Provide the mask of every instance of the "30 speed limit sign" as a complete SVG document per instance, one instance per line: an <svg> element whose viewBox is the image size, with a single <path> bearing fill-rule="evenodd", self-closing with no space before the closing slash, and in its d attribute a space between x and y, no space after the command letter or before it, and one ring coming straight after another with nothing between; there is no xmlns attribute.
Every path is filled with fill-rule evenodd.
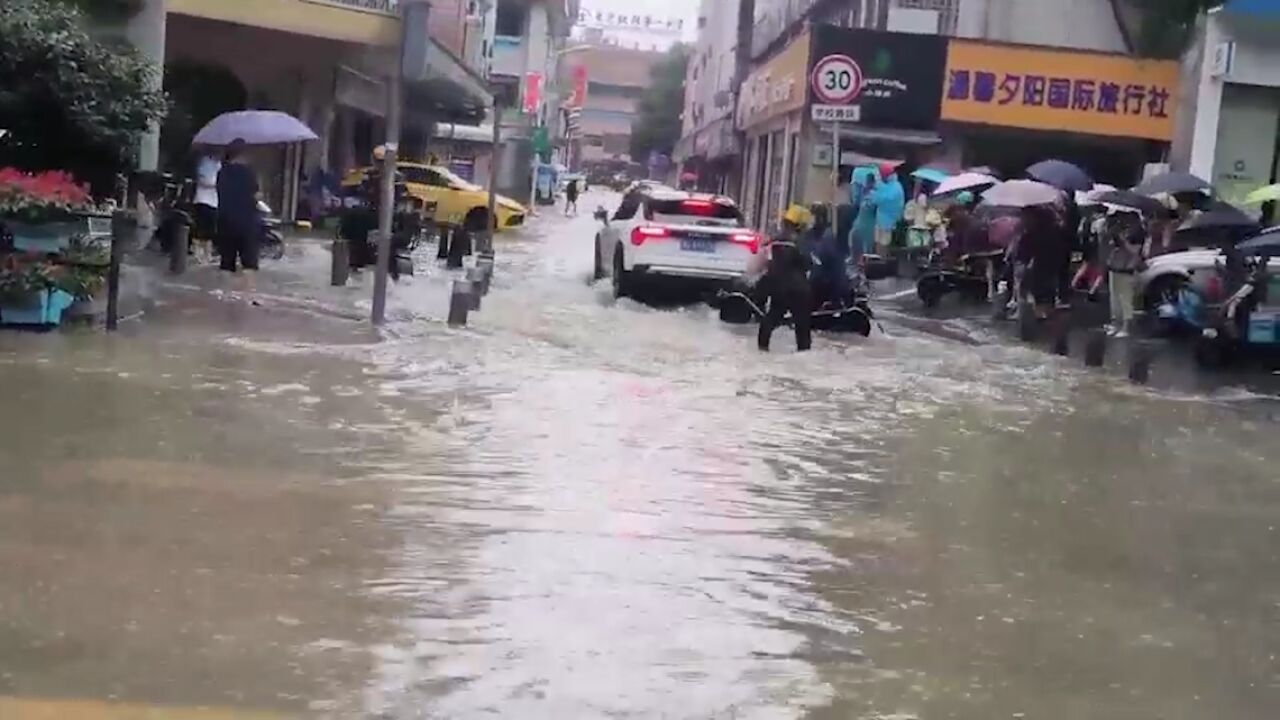
<svg viewBox="0 0 1280 720"><path fill-rule="evenodd" d="M863 75L860 67L856 62L846 55L835 54L824 57L813 67L812 84L817 100L824 104L835 105L847 104L857 99L863 88Z"/></svg>

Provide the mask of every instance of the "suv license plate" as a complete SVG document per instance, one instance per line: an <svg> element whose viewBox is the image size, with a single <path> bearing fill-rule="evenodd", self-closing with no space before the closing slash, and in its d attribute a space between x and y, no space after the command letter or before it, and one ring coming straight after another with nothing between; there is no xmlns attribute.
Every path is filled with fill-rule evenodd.
<svg viewBox="0 0 1280 720"><path fill-rule="evenodd" d="M704 253L716 253L715 240L708 238L682 238L680 241L680 250Z"/></svg>

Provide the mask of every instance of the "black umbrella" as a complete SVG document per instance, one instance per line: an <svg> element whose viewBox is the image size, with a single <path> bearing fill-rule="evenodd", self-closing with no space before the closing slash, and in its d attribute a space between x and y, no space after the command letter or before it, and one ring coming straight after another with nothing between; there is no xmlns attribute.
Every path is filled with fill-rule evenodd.
<svg viewBox="0 0 1280 720"><path fill-rule="evenodd" d="M1146 195L1194 193L1212 191L1212 185L1201 178L1192 174L1183 172L1170 172L1150 178L1135 188L1134 192Z"/></svg>
<svg viewBox="0 0 1280 720"><path fill-rule="evenodd" d="M1156 215L1166 210L1164 205L1150 196L1142 195L1129 190L1110 190L1088 195L1092 201L1134 209L1146 215Z"/></svg>
<svg viewBox="0 0 1280 720"><path fill-rule="evenodd" d="M1236 245L1236 249L1246 254L1254 255L1266 254L1274 257L1280 257L1280 227L1274 227L1264 231L1260 234Z"/></svg>
<svg viewBox="0 0 1280 720"><path fill-rule="evenodd" d="M1026 173L1030 178L1068 192L1085 192L1091 190L1094 186L1094 182L1086 171L1075 165L1066 161L1050 159L1042 161L1027 168Z"/></svg>
<svg viewBox="0 0 1280 720"><path fill-rule="evenodd" d="M1209 210L1197 213L1187 220L1178 228L1178 232L1200 230L1229 230L1256 231L1259 227L1259 222L1238 208L1225 202L1217 202Z"/></svg>

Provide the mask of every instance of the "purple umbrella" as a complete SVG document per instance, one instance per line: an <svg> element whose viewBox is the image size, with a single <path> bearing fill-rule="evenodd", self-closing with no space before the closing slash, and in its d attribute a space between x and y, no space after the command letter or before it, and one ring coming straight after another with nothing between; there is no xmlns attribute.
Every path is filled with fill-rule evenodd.
<svg viewBox="0 0 1280 720"><path fill-rule="evenodd" d="M1093 189L1094 183L1088 173L1074 164L1065 161L1052 159L1042 161L1027 168L1026 174L1030 178L1068 192L1086 192Z"/></svg>
<svg viewBox="0 0 1280 720"><path fill-rule="evenodd" d="M193 142L197 145L226 146L239 139L250 145L263 145L302 142L319 139L317 135L302 122L284 112L259 110L249 110L226 113L215 118L197 133Z"/></svg>

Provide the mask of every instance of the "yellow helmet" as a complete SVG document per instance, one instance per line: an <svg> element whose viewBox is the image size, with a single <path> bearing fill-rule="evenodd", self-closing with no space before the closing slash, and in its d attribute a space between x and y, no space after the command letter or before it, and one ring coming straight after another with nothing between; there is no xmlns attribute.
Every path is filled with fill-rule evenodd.
<svg viewBox="0 0 1280 720"><path fill-rule="evenodd" d="M797 204L793 204L782 214L782 221L790 224L802 229L808 228L813 222L813 217L811 212L806 208Z"/></svg>

